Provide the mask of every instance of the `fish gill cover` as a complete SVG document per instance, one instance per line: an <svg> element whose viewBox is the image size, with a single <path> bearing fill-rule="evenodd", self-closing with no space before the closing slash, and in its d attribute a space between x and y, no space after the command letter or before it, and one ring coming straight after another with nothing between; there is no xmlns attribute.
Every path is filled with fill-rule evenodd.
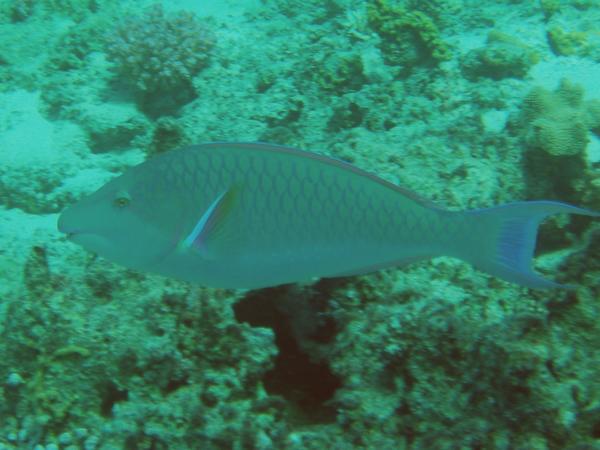
<svg viewBox="0 0 600 450"><path fill-rule="evenodd" d="M200 287L123 268L73 246L55 229L58 213L133 165L186 144L221 141L272 142L316 151L352 163L453 210L481 208L515 200L552 199L600 210L600 141L598 134L600 5L595 1L354 0L174 2L121 2L114 0L16 0L0 3L0 449L316 449L327 448L418 449L589 449L600 446L600 324L600 239L597 220L557 215L540 228L535 269L577 289L533 291L489 277L454 259L441 258L366 276L305 282L249 292Z"/></svg>

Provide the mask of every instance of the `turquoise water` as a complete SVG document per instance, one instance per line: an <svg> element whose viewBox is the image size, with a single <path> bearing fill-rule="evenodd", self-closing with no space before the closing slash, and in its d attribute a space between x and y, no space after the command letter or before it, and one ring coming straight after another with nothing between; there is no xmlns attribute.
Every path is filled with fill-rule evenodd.
<svg viewBox="0 0 600 450"><path fill-rule="evenodd" d="M600 449L600 259L600 223L584 217L554 217L541 227L535 269L555 281L578 285L575 290L531 290L493 278L456 259L440 258L366 276L324 280L253 291L209 289L130 270L85 252L56 231L60 211L132 166L158 154L189 144L219 141L263 141L298 147L345 160L453 210L487 207L516 200L550 199L600 210L600 3L596 0L492 1L451 0L405 1L166 1L162 3L80 0L1 1L0 8L0 449Z"/></svg>

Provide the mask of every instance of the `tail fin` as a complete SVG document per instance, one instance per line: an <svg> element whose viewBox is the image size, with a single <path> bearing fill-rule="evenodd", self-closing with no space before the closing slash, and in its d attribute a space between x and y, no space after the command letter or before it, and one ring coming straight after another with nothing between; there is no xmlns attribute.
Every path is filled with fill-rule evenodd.
<svg viewBox="0 0 600 450"><path fill-rule="evenodd" d="M534 272L532 268L532 260L534 252L538 228L541 221L548 216L560 213L566 213L600 217L600 213L558 202L548 201L534 201L513 203L487 209L469 211L465 213L467 217L472 216L467 221L476 225L476 231L472 235L467 237L469 243L465 252L461 251L461 257L471 262L482 270L511 282L534 288L568 287L543 278Z"/></svg>

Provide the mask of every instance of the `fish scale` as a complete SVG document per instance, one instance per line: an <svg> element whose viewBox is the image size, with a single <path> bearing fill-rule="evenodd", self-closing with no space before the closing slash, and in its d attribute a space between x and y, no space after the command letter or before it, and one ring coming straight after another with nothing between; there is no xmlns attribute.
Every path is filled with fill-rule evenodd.
<svg viewBox="0 0 600 450"><path fill-rule="evenodd" d="M338 160L290 148L268 144L216 143L193 146L165 153L128 170L92 194L66 209L60 216L58 226L74 242L100 255L135 269L144 270L216 287L255 288L326 277L360 274L437 255L447 255L463 259L496 276L531 287L553 287L558 285L539 276L531 269L538 224L550 214L569 213L598 217L598 213L562 203L549 201L521 202L480 210L450 212L432 205L411 192Z"/></svg>

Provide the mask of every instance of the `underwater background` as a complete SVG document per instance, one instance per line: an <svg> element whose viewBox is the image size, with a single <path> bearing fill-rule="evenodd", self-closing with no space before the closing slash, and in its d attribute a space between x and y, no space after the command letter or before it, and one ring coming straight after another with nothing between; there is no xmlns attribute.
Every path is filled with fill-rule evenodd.
<svg viewBox="0 0 600 450"><path fill-rule="evenodd" d="M345 160L453 210L480 208L516 200L552 199L600 210L600 2L596 0L224 0L220 1L0 0L0 449L260 449L551 449L600 450L600 221L585 217L556 216L541 227L535 268L547 277L578 286L573 290L531 290L490 277L455 259L441 258L366 276L325 280L253 291L210 289L130 270L83 251L55 229L59 211L131 166L160 153L189 144L216 141L263 141L293 146Z"/></svg>

